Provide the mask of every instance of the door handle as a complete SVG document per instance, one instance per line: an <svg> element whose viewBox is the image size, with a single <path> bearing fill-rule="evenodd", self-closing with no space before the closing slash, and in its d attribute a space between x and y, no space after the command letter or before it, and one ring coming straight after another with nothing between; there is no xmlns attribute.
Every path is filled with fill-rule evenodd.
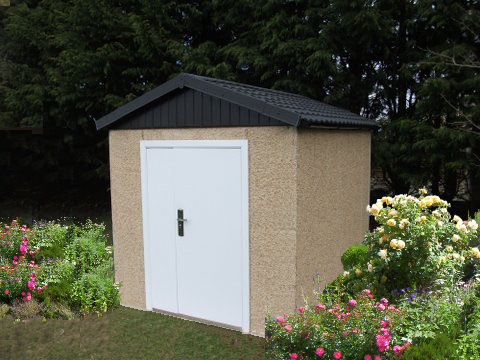
<svg viewBox="0 0 480 360"><path fill-rule="evenodd" d="M184 222L188 220L184 218L184 214L183 209L178 209L177 212L177 220L178 236L184 237Z"/></svg>

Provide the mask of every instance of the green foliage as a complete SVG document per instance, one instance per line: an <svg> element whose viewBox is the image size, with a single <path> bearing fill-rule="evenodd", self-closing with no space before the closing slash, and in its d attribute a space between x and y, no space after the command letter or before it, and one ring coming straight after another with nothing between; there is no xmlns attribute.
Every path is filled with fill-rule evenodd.
<svg viewBox="0 0 480 360"><path fill-rule="evenodd" d="M70 320L76 317L76 314L73 312L66 306L60 303L51 302L47 300L43 305L41 313L45 318L56 319Z"/></svg>
<svg viewBox="0 0 480 360"><path fill-rule="evenodd" d="M456 359L457 345L452 340L451 334L444 334L440 332L435 334L433 338L420 340L419 343L406 349L401 358L407 360L419 360L430 359L435 360Z"/></svg>
<svg viewBox="0 0 480 360"><path fill-rule="evenodd" d="M364 262L364 258L368 251L368 247L364 244L351 244L347 249L342 255L341 258L344 270L348 270L353 268L353 267L362 265Z"/></svg>
<svg viewBox="0 0 480 360"><path fill-rule="evenodd" d="M0 319L1 319L5 316L6 316L9 311L9 306L6 304L4 304L0 303Z"/></svg>
<svg viewBox="0 0 480 360"><path fill-rule="evenodd" d="M112 270L109 264L105 264L96 268L92 271L84 274L72 284L72 288L70 293L71 297L70 304L74 307L85 313L88 313L93 311L98 313L107 311L107 308L114 308L120 306L120 298L118 294L118 287L112 286L113 282Z"/></svg>

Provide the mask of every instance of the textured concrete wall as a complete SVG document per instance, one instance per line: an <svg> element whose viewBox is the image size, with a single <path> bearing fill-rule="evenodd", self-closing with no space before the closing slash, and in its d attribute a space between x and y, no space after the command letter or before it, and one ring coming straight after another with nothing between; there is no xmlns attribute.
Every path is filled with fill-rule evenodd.
<svg viewBox="0 0 480 360"><path fill-rule="evenodd" d="M110 151L113 239L115 250L116 281L123 281L122 298L122 305L145 309L145 293L141 193L140 140L214 140L249 139L249 183L250 299L250 325L252 334L264 336L264 319L266 307L273 309L275 314L290 313L295 307L295 292L296 206L297 201L296 166L297 133L295 129L287 127L234 127L228 128L174 129L142 130L111 130L109 138L110 144Z"/></svg>
<svg viewBox="0 0 480 360"><path fill-rule="evenodd" d="M365 209L369 202L370 168L370 151L371 135L369 131L349 130L330 130L310 129L298 131L297 216L296 289L296 307L304 304L301 287L308 298L311 305L316 298L313 292L313 278L318 270L323 287L324 271L327 283L336 278L343 270L340 257L349 245L362 242L365 232L368 228L368 215Z"/></svg>

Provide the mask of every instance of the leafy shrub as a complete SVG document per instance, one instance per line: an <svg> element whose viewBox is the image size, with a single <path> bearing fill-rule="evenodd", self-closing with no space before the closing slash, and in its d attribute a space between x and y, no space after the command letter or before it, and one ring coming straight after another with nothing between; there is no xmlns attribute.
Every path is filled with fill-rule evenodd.
<svg viewBox="0 0 480 360"><path fill-rule="evenodd" d="M40 304L34 299L27 301L17 300L16 299L10 307L10 313L14 318L23 320L24 319L29 319L41 314L42 308Z"/></svg>
<svg viewBox="0 0 480 360"><path fill-rule="evenodd" d="M415 346L408 347L402 355L401 359L410 360L422 360L429 359L434 360L457 359L456 355L458 346L452 341L450 334L445 334L440 332L435 334L433 338L424 339L420 340Z"/></svg>
<svg viewBox="0 0 480 360"><path fill-rule="evenodd" d="M105 311L110 307L114 308L120 306L120 298L118 290L119 283L112 283L113 280L111 267L108 263L98 267L91 272L83 274L81 277L72 284L71 297L70 304L84 313Z"/></svg>
<svg viewBox="0 0 480 360"><path fill-rule="evenodd" d="M341 261L345 271L361 265L364 263L364 258L368 251L368 246L361 244L351 244L347 249L341 256Z"/></svg>
<svg viewBox="0 0 480 360"><path fill-rule="evenodd" d="M71 306L73 311L94 312L106 311L107 307L118 307L120 302L119 288L122 284L113 282L113 274L112 247L106 247L106 237L103 233L105 228L103 224L94 224L89 220L83 225L62 225L56 222L38 222L31 230L24 225L20 226L16 220L10 225L4 227L0 234L0 302L10 303L21 301L28 303L35 298L45 304L44 314L71 319L73 312L68 313L59 303Z"/></svg>

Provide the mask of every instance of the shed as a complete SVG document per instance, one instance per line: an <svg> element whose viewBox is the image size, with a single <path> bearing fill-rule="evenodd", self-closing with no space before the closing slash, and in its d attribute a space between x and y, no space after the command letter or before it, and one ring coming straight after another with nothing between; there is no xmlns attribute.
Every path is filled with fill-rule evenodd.
<svg viewBox="0 0 480 360"><path fill-rule="evenodd" d="M290 313L303 304L302 290L314 302L313 281L317 271L330 282L343 270L340 257L350 244L361 242L368 227L368 215L365 209L369 201L371 130L377 126L375 122L352 113L299 95L223 80L187 74L181 74L96 121L97 129L108 128L110 161L113 238L115 257L116 281L122 281L122 306L150 310L231 328L263 337L266 308L274 315Z"/></svg>

